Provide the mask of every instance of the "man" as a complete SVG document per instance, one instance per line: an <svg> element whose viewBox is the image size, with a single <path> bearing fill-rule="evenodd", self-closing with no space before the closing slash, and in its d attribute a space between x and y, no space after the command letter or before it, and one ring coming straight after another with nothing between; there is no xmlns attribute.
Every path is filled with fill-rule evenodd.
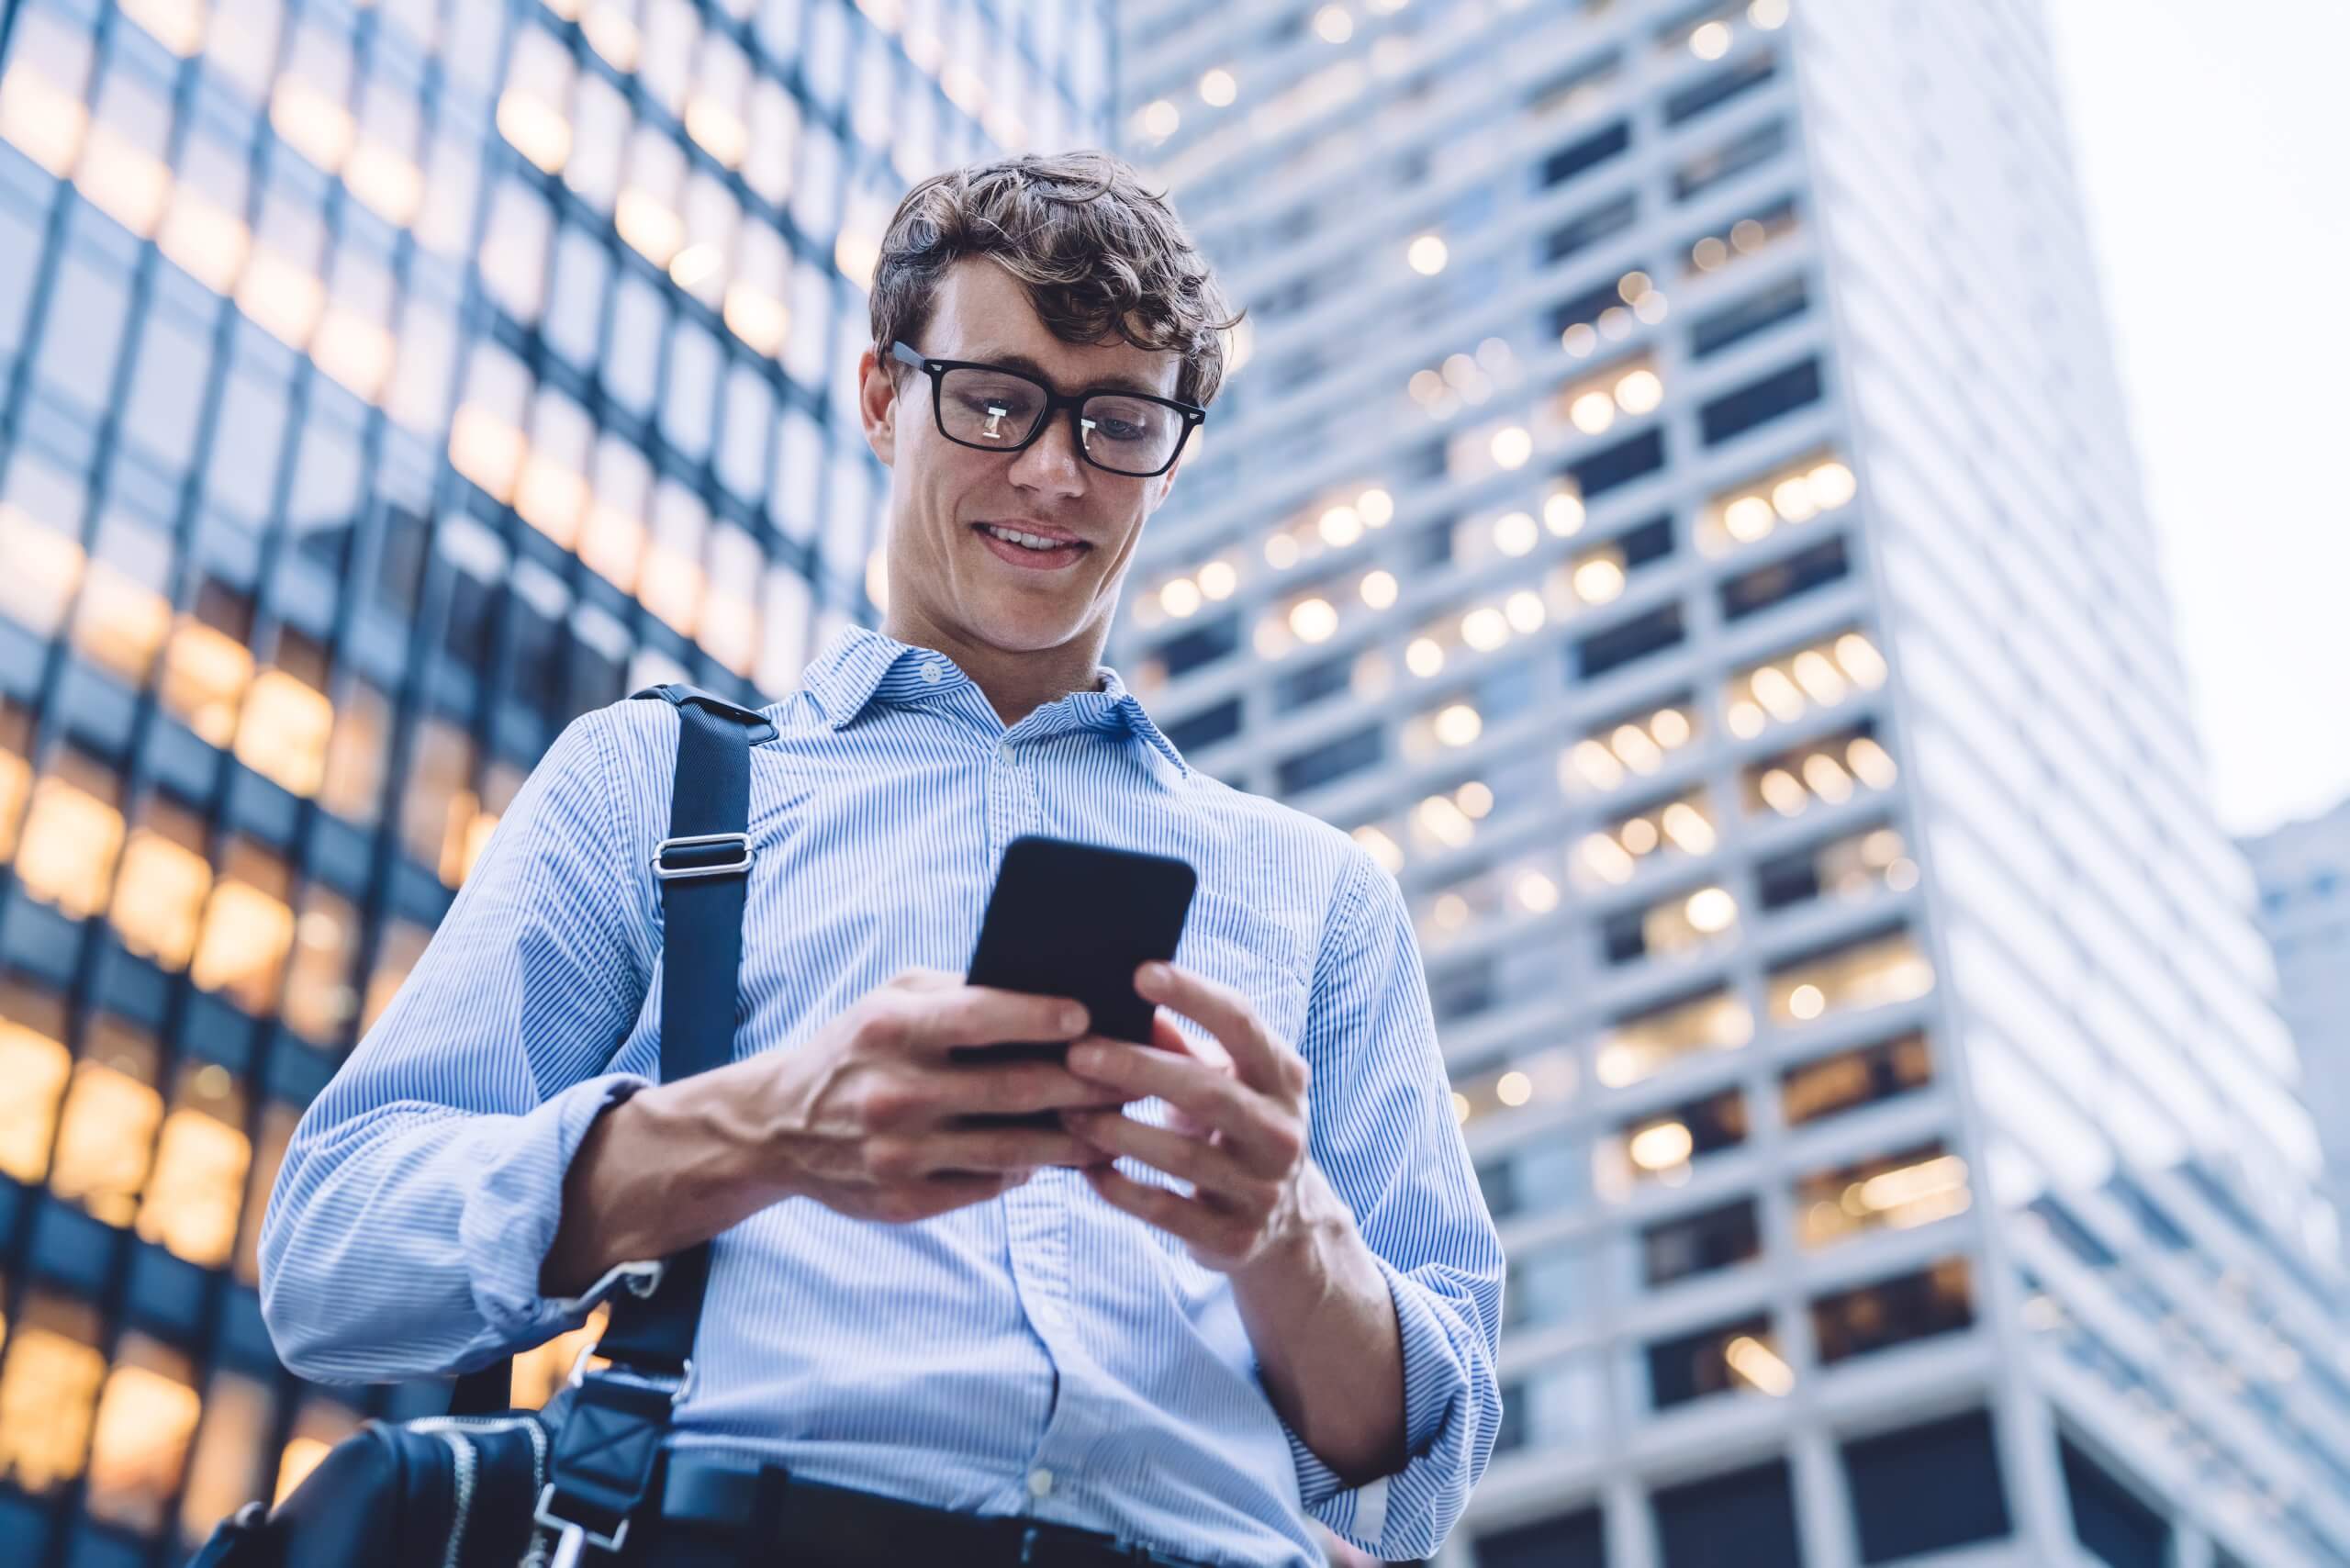
<svg viewBox="0 0 2350 1568"><path fill-rule="evenodd" d="M978 1518L1011 1515L1101 1532L1185 1562L1295 1565L1320 1561L1311 1519L1386 1559L1432 1554L1453 1524L1494 1444L1502 1258L1453 1117L1413 935L1395 881L1336 828L1197 774L1099 659L1136 546L1222 375L1223 297L1172 211L1107 155L1072 152L947 172L912 189L890 223L871 294L874 342L857 366L866 436L891 472L886 629L837 635L754 749L740 1027L730 1066L657 1086L660 904L644 864L664 830L678 718L666 702L623 702L575 720L532 774L400 994L303 1119L263 1227L263 1310L287 1364L312 1378L375 1380L472 1368L579 1323L618 1265L717 1238L677 1449L732 1448L811 1480L959 1514L975 1530L957 1562L990 1562ZM1159 1009L1156 1048L1089 1036L1075 1003L960 982L1002 849L1028 831L1182 857L1200 876L1178 963L1136 979ZM949 1061L949 1046L1073 1039L1067 1063ZM1045 1110L1058 1126L971 1121ZM742 1562L775 1561L774 1542L744 1542Z"/></svg>

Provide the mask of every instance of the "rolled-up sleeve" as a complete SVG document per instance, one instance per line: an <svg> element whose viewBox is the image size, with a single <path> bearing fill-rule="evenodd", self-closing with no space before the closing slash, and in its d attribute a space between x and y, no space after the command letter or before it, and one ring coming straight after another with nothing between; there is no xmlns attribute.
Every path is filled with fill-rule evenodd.
<svg viewBox="0 0 2350 1568"><path fill-rule="evenodd" d="M603 1070L637 1020L655 948L643 893L625 879L632 837L620 832L612 777L612 709L584 714L566 727L520 790L403 987L296 1127L271 1195L259 1239L263 1314L282 1360L300 1375L326 1381L375 1381L468 1370L576 1324L585 1306L541 1295L537 1275L559 1221L565 1172L598 1113L645 1078Z"/></svg>
<svg viewBox="0 0 2350 1568"><path fill-rule="evenodd" d="M1503 1253L1451 1107L1423 969L1401 890L1389 872L1358 850L1326 925L1301 1049L1312 1068L1310 1152L1351 1210L1390 1286L1401 1337L1407 1462L1403 1470L1350 1489L1292 1432L1291 1442L1308 1513L1344 1539L1385 1560L1432 1557L1457 1521L1490 1456L1500 1426L1501 1402L1494 1369L1504 1280Z"/></svg>

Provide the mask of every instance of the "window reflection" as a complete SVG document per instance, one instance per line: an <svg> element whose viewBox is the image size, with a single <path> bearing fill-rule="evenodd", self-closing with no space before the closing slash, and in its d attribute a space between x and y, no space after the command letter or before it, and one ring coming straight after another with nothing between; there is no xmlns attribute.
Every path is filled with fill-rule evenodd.
<svg viewBox="0 0 2350 1568"><path fill-rule="evenodd" d="M81 1475L87 1451L93 1411L106 1365L95 1345L99 1327L95 1310L85 1304L43 1292L31 1295L7 1338L5 1359L0 1359L0 1477L28 1493L41 1494Z"/></svg>
<svg viewBox="0 0 2350 1568"><path fill-rule="evenodd" d="M103 1013L93 1021L82 1059L75 1063L62 1111L49 1185L56 1196L80 1204L95 1218L118 1228L131 1224L150 1171L154 1137L162 1114L162 1102L156 1089L157 1052L151 1038L123 1021Z"/></svg>
<svg viewBox="0 0 2350 1568"><path fill-rule="evenodd" d="M212 868L206 855L206 826L196 813L159 794L150 796L126 845L108 916L127 949L173 971L185 968L195 952L205 899L212 888Z"/></svg>
<svg viewBox="0 0 2350 1568"><path fill-rule="evenodd" d="M150 1534L162 1528L170 1501L176 1495L200 1406L188 1357L145 1335L134 1332L125 1335L98 1401L90 1450L86 1506L93 1517Z"/></svg>
<svg viewBox="0 0 2350 1568"><path fill-rule="evenodd" d="M68 747L58 750L49 770L33 788L31 803L17 854L17 874L28 894L76 918L88 918L104 909L124 834L124 823L118 806L120 781L102 765Z"/></svg>
<svg viewBox="0 0 2350 1568"><path fill-rule="evenodd" d="M71 1071L71 1056L65 1045L67 1014L62 999L16 980L0 979L0 1172L28 1186L40 1182L47 1174L60 1103Z"/></svg>
<svg viewBox="0 0 2350 1568"><path fill-rule="evenodd" d="M1692 1160L1744 1143L1750 1126L1742 1092L1734 1088L1641 1116L1618 1127L1596 1150L1598 1188L1605 1196L1617 1201L1628 1195L1636 1184L1652 1180L1675 1187L1688 1181Z"/></svg>
<svg viewBox="0 0 2350 1568"><path fill-rule="evenodd" d="M138 1216L136 1233L185 1260L209 1269L228 1262L237 1235L240 1205L251 1159L251 1146L244 1132L245 1097L226 1068L215 1063L189 1063L182 1068L173 1107L163 1122L155 1157L153 1176Z"/></svg>
<svg viewBox="0 0 2350 1568"><path fill-rule="evenodd" d="M1712 1394L1733 1391L1757 1391L1776 1397L1793 1391L1795 1375L1779 1350L1767 1318L1757 1316L1651 1344L1646 1350L1652 1405L1660 1411Z"/></svg>

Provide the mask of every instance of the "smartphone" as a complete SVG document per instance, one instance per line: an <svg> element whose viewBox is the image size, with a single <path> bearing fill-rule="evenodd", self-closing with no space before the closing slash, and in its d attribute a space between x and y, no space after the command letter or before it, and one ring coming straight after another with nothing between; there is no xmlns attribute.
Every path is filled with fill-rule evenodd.
<svg viewBox="0 0 2350 1568"><path fill-rule="evenodd" d="M1173 958L1198 879L1192 866L1179 858L1033 834L1016 838L1006 848L966 979L972 984L1077 999L1089 1010L1089 1032L1148 1045L1155 1005L1133 989L1133 973L1145 961ZM957 1060L1063 1059L1067 1041L953 1047L949 1056Z"/></svg>

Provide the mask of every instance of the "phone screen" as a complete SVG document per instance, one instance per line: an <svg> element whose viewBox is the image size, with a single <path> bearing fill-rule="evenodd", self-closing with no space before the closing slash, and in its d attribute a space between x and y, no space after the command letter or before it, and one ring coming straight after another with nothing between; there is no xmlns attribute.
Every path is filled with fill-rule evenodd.
<svg viewBox="0 0 2350 1568"><path fill-rule="evenodd" d="M1196 885L1194 868L1178 858L1037 835L1024 835L1008 845L985 914L967 978L969 983L1077 999L1088 1008L1091 1033L1148 1044L1155 1005L1133 990L1133 972L1145 961L1173 958ZM952 1047L950 1055L959 1059L1040 1057L1058 1059L1066 1053L1066 1041Z"/></svg>

